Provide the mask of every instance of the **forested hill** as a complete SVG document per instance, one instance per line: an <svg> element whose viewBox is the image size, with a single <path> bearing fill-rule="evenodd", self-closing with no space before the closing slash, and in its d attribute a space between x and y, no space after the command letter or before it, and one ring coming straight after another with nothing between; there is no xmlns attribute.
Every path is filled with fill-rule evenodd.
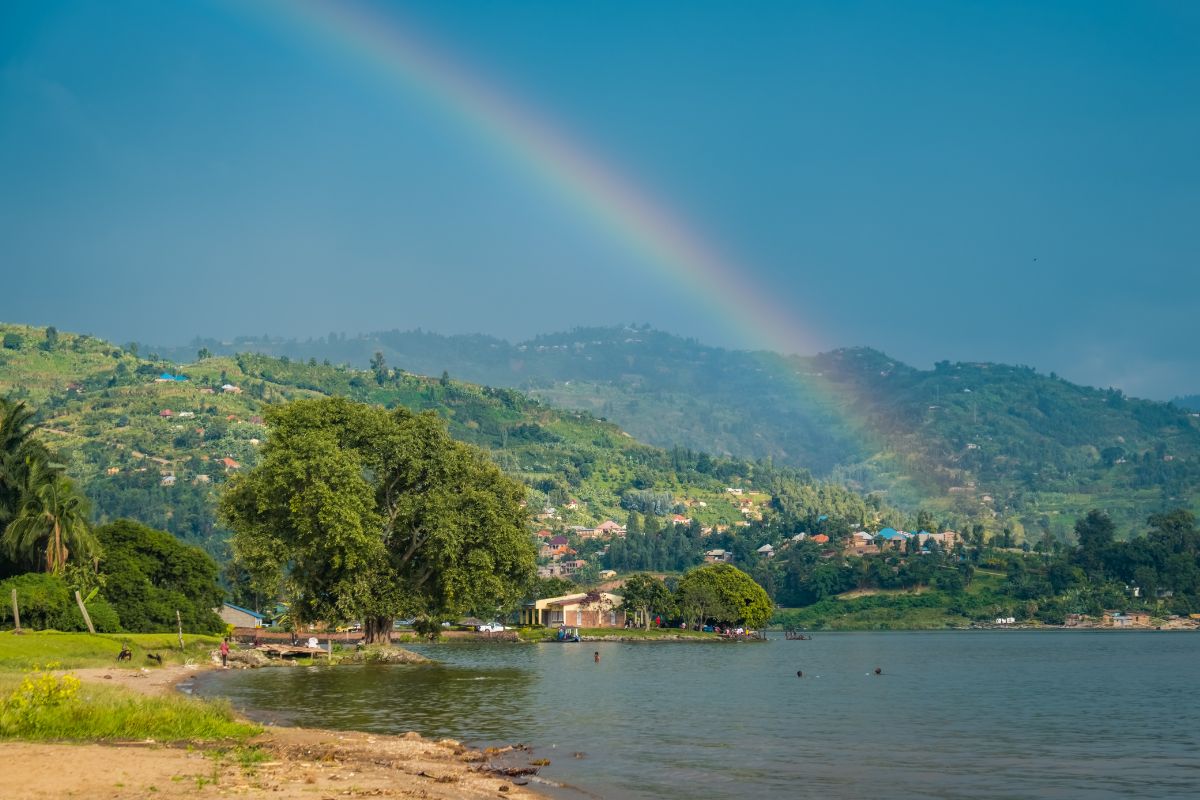
<svg viewBox="0 0 1200 800"><path fill-rule="evenodd" d="M0 324L0 395L24 401L37 410L42 438L55 450L92 501L97 523L124 516L167 530L220 556L223 534L216 527L213 513L215 493L229 476L256 464L267 434L262 415L269 404L318 395L335 395L384 405L434 411L446 419L452 436L488 449L501 467L529 485L531 509L555 508L546 525L564 530L573 525L593 525L608 518L624 521L632 510L665 519L679 513L698 526L738 529L747 523L746 496L726 490L755 491L751 519L770 511L772 496L788 496L790 523L798 532L816 525L905 524L905 518L881 503L835 485L817 484L806 472L679 449L665 450L642 444L613 424L580 411L559 411L519 392L409 374L377 361L372 370L357 370L322 363L250 354L222 358L208 354L186 365L148 357L97 339L45 329Z"/></svg>
<svg viewBox="0 0 1200 800"><path fill-rule="evenodd" d="M392 331L354 337L333 334L317 340L240 339L236 348L365 364L377 351L390 363L424 375L448 372L463 379L521 389L558 407L580 409L614 421L643 441L800 466L868 491L886 491L891 502L910 507L922 504L965 514L996 514L1063 535L1074 517L1092 507L1105 508L1121 523L1140 525L1149 514L1181 505L1200 505L1200 417L1178 405L1128 398L1118 391L1087 388L1029 368L983 363L939 363L931 370L918 370L871 349L840 350L810 358L787 359L773 354L723 350L643 327L585 328L514 344L484 336L444 336L418 331ZM197 342L197 347L222 347L218 342Z"/></svg>

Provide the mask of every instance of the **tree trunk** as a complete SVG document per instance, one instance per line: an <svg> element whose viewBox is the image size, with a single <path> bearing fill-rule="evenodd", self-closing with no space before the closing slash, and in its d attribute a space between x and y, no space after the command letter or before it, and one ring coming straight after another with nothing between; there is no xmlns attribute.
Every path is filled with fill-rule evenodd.
<svg viewBox="0 0 1200 800"><path fill-rule="evenodd" d="M393 630L394 617L370 616L364 619L364 636L366 644L390 644Z"/></svg>

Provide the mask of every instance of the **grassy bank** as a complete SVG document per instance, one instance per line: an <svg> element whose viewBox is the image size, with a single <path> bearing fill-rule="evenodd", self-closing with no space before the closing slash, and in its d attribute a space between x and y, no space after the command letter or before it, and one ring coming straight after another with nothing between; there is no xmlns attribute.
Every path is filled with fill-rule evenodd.
<svg viewBox="0 0 1200 800"><path fill-rule="evenodd" d="M151 652L163 655L163 665L208 661L208 654L220 640L210 636L185 636L185 649L179 652L177 636L162 634L130 634L106 636L50 632L15 634L0 632L0 739L98 741L142 741L189 742L242 741L262 731L259 727L237 719L228 704L197 700L176 694L142 694L122 687L82 681L61 669L110 668L110 674L140 676L142 669L161 670L156 662L147 662L145 654ZM134 660L117 665L116 656L124 642L134 654Z"/></svg>
<svg viewBox="0 0 1200 800"><path fill-rule="evenodd" d="M147 660L147 653L161 655L163 664L206 663L212 650L219 646L220 638L215 636L184 634L184 651L179 650L178 636L174 634L104 634L68 633L53 631L32 632L26 631L19 636L7 631L0 633L0 671L27 670L53 661L65 668L117 666L116 658L123 644L128 645L133 655L127 666L140 667L158 663Z"/></svg>
<svg viewBox="0 0 1200 800"><path fill-rule="evenodd" d="M803 608L779 610L772 621L773 625L811 630L837 630L854 631L877 630L927 630L969 626L972 620L960 613L960 607L951 597L940 592L908 593L888 592L854 597L832 597Z"/></svg>

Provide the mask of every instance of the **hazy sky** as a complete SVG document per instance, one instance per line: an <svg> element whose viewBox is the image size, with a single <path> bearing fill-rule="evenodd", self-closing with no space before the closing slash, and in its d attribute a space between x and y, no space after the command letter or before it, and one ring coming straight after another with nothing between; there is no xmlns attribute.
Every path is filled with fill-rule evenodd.
<svg viewBox="0 0 1200 800"><path fill-rule="evenodd" d="M942 359L1024 363L1075 380L1160 398L1200 389L1200 2L1004 2L480 2L363 5L386 31L403 30L494 95L519 103L593 159L628 181L726 257L737 281L779 304L807 336L796 349L868 344L921 367ZM411 327L519 338L581 325L643 322L719 345L757 344L751 313L667 270L578 197L562 191L415 79L404 80L354 45L320 29L323 10L299 15L285 2L64 2L7 0L0 10L0 319L158 343L262 333L303 336Z"/></svg>

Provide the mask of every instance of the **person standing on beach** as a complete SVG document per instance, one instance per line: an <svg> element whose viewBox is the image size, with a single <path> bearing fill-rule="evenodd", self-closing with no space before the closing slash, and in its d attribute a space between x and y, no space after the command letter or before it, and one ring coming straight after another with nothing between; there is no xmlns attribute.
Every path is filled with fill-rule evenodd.
<svg viewBox="0 0 1200 800"><path fill-rule="evenodd" d="M220 653L222 665L223 668L227 668L228 655L230 651L229 642L229 638L225 637L221 643L220 648Z"/></svg>

